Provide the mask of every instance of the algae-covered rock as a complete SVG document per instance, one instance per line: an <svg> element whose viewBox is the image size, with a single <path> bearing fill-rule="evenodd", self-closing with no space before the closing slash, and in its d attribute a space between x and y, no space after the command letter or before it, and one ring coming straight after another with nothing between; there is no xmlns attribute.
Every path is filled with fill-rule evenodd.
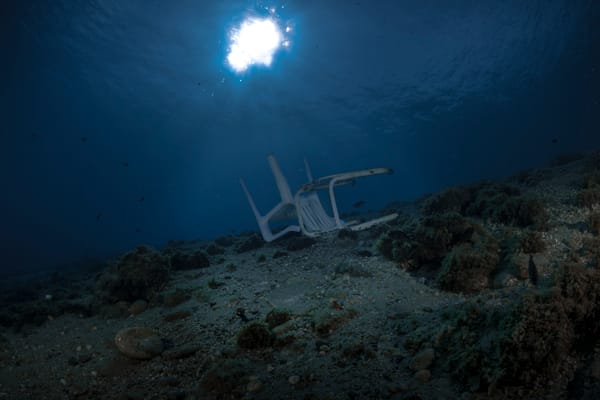
<svg viewBox="0 0 600 400"><path fill-rule="evenodd" d="M256 349L268 347L274 343L275 337L265 324L257 323L250 323L239 332L237 338L237 343L239 347L246 349Z"/></svg>
<svg viewBox="0 0 600 400"><path fill-rule="evenodd" d="M522 398L552 398L557 393L564 393L578 366L575 361L593 352L594 347L600 345L600 327L597 322L600 317L600 270L572 264L563 266L555 278L555 285L548 289L528 291L513 290L500 297L492 297L488 300L477 298L448 309L444 314L445 321L437 334L433 334L438 359L453 377L472 391L497 391Z"/></svg>
<svg viewBox="0 0 600 400"><path fill-rule="evenodd" d="M464 243L453 248L443 261L442 266L437 278L438 284L442 289L455 292L474 293L490 287L492 274L499 262L499 249L497 244L491 236L487 236L473 243Z"/></svg>
<svg viewBox="0 0 600 400"><path fill-rule="evenodd" d="M120 300L131 301L135 301L141 299L148 301L155 295L157 291L165 285L169 278L170 271L168 258L159 252L148 246L140 246L121 257L116 264L102 274L98 281L101 297L110 302L115 302Z"/></svg>
<svg viewBox="0 0 600 400"><path fill-rule="evenodd" d="M338 329L349 321L357 316L358 312L355 310L350 309L346 310L333 310L324 309L316 311L313 317L313 326L316 333L322 336L326 336Z"/></svg>

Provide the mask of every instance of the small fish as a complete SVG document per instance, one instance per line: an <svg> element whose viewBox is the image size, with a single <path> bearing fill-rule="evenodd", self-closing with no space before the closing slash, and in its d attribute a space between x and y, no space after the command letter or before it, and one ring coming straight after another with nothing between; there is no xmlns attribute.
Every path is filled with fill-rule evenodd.
<svg viewBox="0 0 600 400"><path fill-rule="evenodd" d="M122 162L122 166L124 167L128 167L129 165L129 163L127 162Z"/></svg>
<svg viewBox="0 0 600 400"><path fill-rule="evenodd" d="M352 207L356 208L360 208L364 206L366 203L366 201L361 200L359 201L358 201L352 204Z"/></svg>
<svg viewBox="0 0 600 400"><path fill-rule="evenodd" d="M99 223L101 218L102 218L103 215L102 212L98 212L100 213L97 213L96 218L97 223Z"/></svg>
<svg viewBox="0 0 600 400"><path fill-rule="evenodd" d="M554 144L558 143L558 139L557 138L553 138L552 141L553 145Z"/></svg>
<svg viewBox="0 0 600 400"><path fill-rule="evenodd" d="M88 139L88 138L84 136L83 135L80 139L82 143L86 143Z"/></svg>
<svg viewBox="0 0 600 400"><path fill-rule="evenodd" d="M139 200L140 204L142 202L144 202L145 198L144 196L141 196Z"/></svg>
<svg viewBox="0 0 600 400"><path fill-rule="evenodd" d="M135 229L136 233L140 233L143 231L139 228L137 228Z"/></svg>
<svg viewBox="0 0 600 400"><path fill-rule="evenodd" d="M531 254L529 258L528 271L529 279L531 283L535 286L537 286L538 280L538 271L533 259L532 255Z"/></svg>

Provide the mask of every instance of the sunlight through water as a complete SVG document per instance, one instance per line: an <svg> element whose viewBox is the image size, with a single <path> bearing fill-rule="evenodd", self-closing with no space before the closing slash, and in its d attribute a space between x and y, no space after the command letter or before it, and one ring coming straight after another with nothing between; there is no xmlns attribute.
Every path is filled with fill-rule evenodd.
<svg viewBox="0 0 600 400"><path fill-rule="evenodd" d="M246 71L251 65L257 65L270 66L272 62L274 54L280 47L286 45L281 29L273 19L269 18L262 19L256 18L247 18L240 26L233 29L230 34L230 46L227 60L230 66L237 72L241 72Z"/></svg>

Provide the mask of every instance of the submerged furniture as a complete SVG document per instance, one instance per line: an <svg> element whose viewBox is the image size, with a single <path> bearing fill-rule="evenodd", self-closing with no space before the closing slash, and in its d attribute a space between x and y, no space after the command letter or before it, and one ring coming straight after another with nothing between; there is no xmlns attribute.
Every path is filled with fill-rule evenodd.
<svg viewBox="0 0 600 400"><path fill-rule="evenodd" d="M330 231L342 229L349 229L355 231L366 229L378 224L387 222L394 219L399 215L395 213L361 223L353 222L344 222L340 218L334 191L335 186L353 184L357 178L382 174L391 174L392 170L388 168L375 168L331 175L315 179L313 178L306 158L304 161L308 182L302 185L293 195L274 155L270 153L268 160L280 194L281 201L265 215L260 214L243 180L240 177L240 183L246 195L255 216L264 240L270 242L290 232L300 232L307 236L314 237ZM320 200L317 191L328 189L333 216L328 215ZM298 224L291 224L279 231L273 232L269 223L279 220L296 220Z"/></svg>

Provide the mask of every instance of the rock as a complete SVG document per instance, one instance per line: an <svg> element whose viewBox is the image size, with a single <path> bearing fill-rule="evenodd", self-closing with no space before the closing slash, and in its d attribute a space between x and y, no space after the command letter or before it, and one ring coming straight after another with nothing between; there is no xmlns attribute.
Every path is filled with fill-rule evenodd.
<svg viewBox="0 0 600 400"><path fill-rule="evenodd" d="M300 377L297 375L293 375L288 378L288 382L292 385L295 385L299 383L300 381Z"/></svg>
<svg viewBox="0 0 600 400"><path fill-rule="evenodd" d="M251 376L250 378L249 376L249 381L246 387L247 392L258 392L258 391L262 390L263 386L262 382L255 376Z"/></svg>
<svg viewBox="0 0 600 400"><path fill-rule="evenodd" d="M151 329L143 327L134 327L130 328L126 328L118 332L115 337L115 344L121 353L130 358L143 360L146 359L150 359L161 354L164 349L164 344L156 332Z"/></svg>
<svg viewBox="0 0 600 400"><path fill-rule="evenodd" d="M422 351L415 355L411 363L410 368L414 371L418 371L426 369L431 365L433 361L435 356L435 352L431 347Z"/></svg>
<svg viewBox="0 0 600 400"><path fill-rule="evenodd" d="M416 379L422 382L428 382L431 378L431 372L427 369L417 371L414 375L415 379Z"/></svg>
<svg viewBox="0 0 600 400"><path fill-rule="evenodd" d="M160 356L164 359L181 359L189 357L194 355L200 348L199 346L195 345L184 345L179 347L178 347L164 351Z"/></svg>
<svg viewBox="0 0 600 400"><path fill-rule="evenodd" d="M133 303L129 306L128 310L130 314L135 315L136 315L140 314L146 310L148 304L145 300L141 299L138 299Z"/></svg>

